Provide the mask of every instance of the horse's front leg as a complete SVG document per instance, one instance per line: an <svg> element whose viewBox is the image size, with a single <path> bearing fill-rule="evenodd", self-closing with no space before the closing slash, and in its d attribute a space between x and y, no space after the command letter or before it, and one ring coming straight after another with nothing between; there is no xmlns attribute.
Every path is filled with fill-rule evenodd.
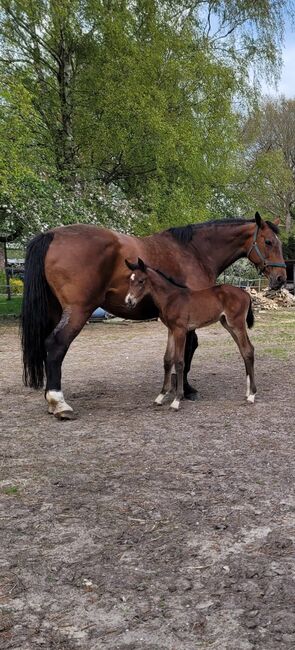
<svg viewBox="0 0 295 650"><path fill-rule="evenodd" d="M173 333L174 335L175 355L174 359L176 374L176 394L175 398L169 407L174 410L178 410L179 408L180 402L183 398L184 394L183 386L184 382L184 356L186 336L186 331L179 328Z"/></svg>
<svg viewBox="0 0 295 650"><path fill-rule="evenodd" d="M164 379L163 386L160 393L155 400L155 404L161 405L171 388L171 376L172 368L174 360L174 339L171 331L169 329L168 334L167 346L164 357Z"/></svg>
<svg viewBox="0 0 295 650"><path fill-rule="evenodd" d="M193 358L194 353L198 346L198 338L194 330L187 332L186 337L185 349L184 356L184 398L193 401L197 400L197 390L189 384L187 377L191 367L191 363Z"/></svg>

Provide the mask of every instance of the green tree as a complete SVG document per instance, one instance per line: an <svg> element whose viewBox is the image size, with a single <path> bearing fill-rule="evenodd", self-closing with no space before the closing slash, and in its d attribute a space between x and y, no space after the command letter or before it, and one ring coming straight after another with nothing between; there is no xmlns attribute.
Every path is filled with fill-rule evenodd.
<svg viewBox="0 0 295 650"><path fill-rule="evenodd" d="M281 216L287 233L291 231L294 224L295 186L295 100L287 100L283 97L277 100L266 98L253 113L246 122L243 135L245 144L244 157L244 165L246 172L245 189L251 193L251 197L256 201L271 215Z"/></svg>
<svg viewBox="0 0 295 650"><path fill-rule="evenodd" d="M30 222L29 230L37 230L43 225L80 220L119 224L122 228L145 232L171 224L205 218L221 201L235 180L235 162L239 151L237 114L233 108L234 102L250 100L249 71L264 66L268 73L277 73L284 11L292 10L293 2L266 0L246 1L220 1L130 0L0 0L1 74L4 90L0 113L0 151L2 203L9 205L17 217Z"/></svg>

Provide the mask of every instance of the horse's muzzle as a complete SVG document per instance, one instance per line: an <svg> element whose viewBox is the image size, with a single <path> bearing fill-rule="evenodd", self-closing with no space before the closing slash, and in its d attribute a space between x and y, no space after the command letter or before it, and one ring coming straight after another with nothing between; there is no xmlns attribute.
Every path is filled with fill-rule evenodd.
<svg viewBox="0 0 295 650"><path fill-rule="evenodd" d="M277 290L284 286L286 282L286 277L282 276L284 275L278 275L280 276L271 277L269 283L270 289Z"/></svg>

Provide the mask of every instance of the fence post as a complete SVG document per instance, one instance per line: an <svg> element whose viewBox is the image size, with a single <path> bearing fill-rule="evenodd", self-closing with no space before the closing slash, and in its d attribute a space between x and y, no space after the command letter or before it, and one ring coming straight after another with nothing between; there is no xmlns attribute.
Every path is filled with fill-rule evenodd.
<svg viewBox="0 0 295 650"><path fill-rule="evenodd" d="M10 279L8 272L8 264L7 255L6 240L4 243L4 253L5 273L6 279L7 299L10 300L11 300L11 296Z"/></svg>

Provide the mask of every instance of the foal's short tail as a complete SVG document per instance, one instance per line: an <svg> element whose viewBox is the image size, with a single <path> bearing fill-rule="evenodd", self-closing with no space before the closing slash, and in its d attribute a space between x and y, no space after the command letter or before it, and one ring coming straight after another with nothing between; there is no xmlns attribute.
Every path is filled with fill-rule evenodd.
<svg viewBox="0 0 295 650"><path fill-rule="evenodd" d="M45 340L49 333L48 300L50 289L45 277L44 268L44 261L49 246L53 239L53 233L47 232L38 235L28 244L25 265L24 293L23 298L21 321L22 337L23 361L23 379L25 384L37 389L43 386L44 374L44 366L46 357Z"/></svg>
<svg viewBox="0 0 295 650"><path fill-rule="evenodd" d="M246 319L249 330L250 329L253 327L255 319L254 316L251 299L250 300L249 307Z"/></svg>

